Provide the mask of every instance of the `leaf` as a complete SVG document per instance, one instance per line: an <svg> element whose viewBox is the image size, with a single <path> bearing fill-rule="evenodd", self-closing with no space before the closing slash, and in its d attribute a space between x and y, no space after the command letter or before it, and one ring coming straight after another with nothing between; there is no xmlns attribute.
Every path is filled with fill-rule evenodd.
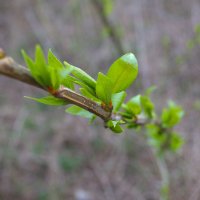
<svg viewBox="0 0 200 200"><path fill-rule="evenodd" d="M110 101L111 103L112 87L112 83L110 79L102 73L100 72L99 71L96 85L96 93L97 97L103 101L106 105L109 105Z"/></svg>
<svg viewBox="0 0 200 200"><path fill-rule="evenodd" d="M60 99L53 96L48 96L41 98L37 98L29 97L25 96L25 98L26 98L42 103L48 105L56 106L63 105L67 105L68 103L66 100Z"/></svg>
<svg viewBox="0 0 200 200"><path fill-rule="evenodd" d="M72 89L70 90L74 90L74 82L75 78L69 75L67 76L63 79L61 83L62 83L62 85L66 87Z"/></svg>
<svg viewBox="0 0 200 200"><path fill-rule="evenodd" d="M87 118L91 118L89 119L93 118L93 114L86 110L77 106L74 105L70 107L65 110L66 112L70 114L79 116Z"/></svg>
<svg viewBox="0 0 200 200"><path fill-rule="evenodd" d="M51 82L51 86L53 89L57 89L59 88L61 84L65 83L66 79L66 78L68 75L73 69L74 68L70 65L66 65L64 66L59 60L52 52L50 49L48 52L48 57L49 71Z"/></svg>
<svg viewBox="0 0 200 200"><path fill-rule="evenodd" d="M63 69L63 65L61 61L55 56L51 50L52 49L49 49L48 54L48 63L51 67L56 68Z"/></svg>
<svg viewBox="0 0 200 200"><path fill-rule="evenodd" d="M164 108L162 112L161 118L162 122L163 123L165 127L172 127L179 123L184 115L184 112L182 108L174 103L174 102L170 101L172 102L169 102L169 106L168 108Z"/></svg>
<svg viewBox="0 0 200 200"><path fill-rule="evenodd" d="M66 77L68 77L69 74L73 71L74 67L71 65L65 62L64 65L64 66L60 71L60 73L59 73L62 79L61 80L62 83L64 81Z"/></svg>
<svg viewBox="0 0 200 200"><path fill-rule="evenodd" d="M101 103L101 100L94 96L93 97L93 93L92 95L88 90L84 88L82 88L78 89L82 92L80 93L84 95L83 96L87 97L92 100L96 102Z"/></svg>
<svg viewBox="0 0 200 200"><path fill-rule="evenodd" d="M96 96L96 92L95 89L90 87L86 84L75 78L74 83L80 86L85 89L89 92L94 96Z"/></svg>
<svg viewBox="0 0 200 200"><path fill-rule="evenodd" d="M148 133L148 143L155 148L160 152L161 149L164 143L166 143L167 135L168 134L160 132L160 127L156 126L158 125L152 124L147 124L146 126Z"/></svg>
<svg viewBox="0 0 200 200"><path fill-rule="evenodd" d="M148 97L158 88L154 85L150 87L145 90L145 96L149 96Z"/></svg>
<svg viewBox="0 0 200 200"><path fill-rule="evenodd" d="M128 113L134 114L132 115L137 115L141 113L142 110L140 101L141 97L141 95L138 95L132 98L127 102L126 106L122 106L128 111Z"/></svg>
<svg viewBox="0 0 200 200"><path fill-rule="evenodd" d="M45 56L42 49L40 45L36 45L35 56L35 65L39 68L45 68L46 64L46 61Z"/></svg>
<svg viewBox="0 0 200 200"><path fill-rule="evenodd" d="M140 99L141 105L145 114L150 118L151 118L155 117L154 106L154 105L150 98L146 96L140 96Z"/></svg>
<svg viewBox="0 0 200 200"><path fill-rule="evenodd" d="M125 91L121 91L123 92L116 93L112 95L112 99L113 111L116 112L119 110L122 104L126 97L126 92Z"/></svg>
<svg viewBox="0 0 200 200"><path fill-rule="evenodd" d="M35 75L39 75L38 74L37 70L35 70L35 66L34 62L27 54L23 49L21 52L26 64L30 71L33 77L35 78Z"/></svg>
<svg viewBox="0 0 200 200"><path fill-rule="evenodd" d="M111 66L108 71L107 75L111 80L113 83L113 93L117 93L122 91L128 88L136 78L138 73L138 65L137 61L135 57L132 53L127 53L115 61Z"/></svg>
<svg viewBox="0 0 200 200"><path fill-rule="evenodd" d="M113 2L110 0L103 0L102 5L103 7L103 11L106 16L107 16L112 12L113 8Z"/></svg>
<svg viewBox="0 0 200 200"><path fill-rule="evenodd" d="M50 79L48 70L48 66L46 62L45 56L42 49L40 45L36 45L35 56L35 67L34 65L35 71L36 69L38 73L42 78L42 79L44 86L51 86L49 85L50 83Z"/></svg>
<svg viewBox="0 0 200 200"><path fill-rule="evenodd" d="M80 80L87 85L92 88L95 88L96 86L96 81L89 75L84 71L81 69L77 67L73 66L73 70L72 73L76 78ZM67 63L65 62L64 62L65 64Z"/></svg>
<svg viewBox="0 0 200 200"><path fill-rule="evenodd" d="M31 74L33 77L40 85L45 86L46 86L45 82L42 77L42 74L40 74L40 71L38 71L37 67L32 59L28 56L24 50L20 51L22 52L22 54L27 66L29 69L31 73Z"/></svg>
<svg viewBox="0 0 200 200"><path fill-rule="evenodd" d="M175 152L181 148L184 143L184 141L182 137L175 132L174 132L169 136L171 136L170 141L170 149L174 152Z"/></svg>
<svg viewBox="0 0 200 200"><path fill-rule="evenodd" d="M57 90L59 87L61 83L61 80L59 79L61 79L59 74L59 70L55 68L51 67L49 67L49 74L51 81L51 85L50 85L53 89Z"/></svg>
<svg viewBox="0 0 200 200"><path fill-rule="evenodd" d="M96 119L96 115L93 114L89 121L89 125L91 125L94 121Z"/></svg>
<svg viewBox="0 0 200 200"><path fill-rule="evenodd" d="M115 121L109 120L106 125L108 126L106 127L109 127L113 132L118 134L123 132L123 129L121 127L119 122L117 121Z"/></svg>

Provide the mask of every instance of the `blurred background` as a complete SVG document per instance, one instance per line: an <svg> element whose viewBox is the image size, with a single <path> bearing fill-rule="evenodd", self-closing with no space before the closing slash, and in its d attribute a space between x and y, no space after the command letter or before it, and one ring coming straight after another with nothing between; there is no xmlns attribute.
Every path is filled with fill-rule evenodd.
<svg viewBox="0 0 200 200"><path fill-rule="evenodd" d="M105 72L113 61L124 53L133 52L139 60L139 76L128 92L128 97L142 93L148 86L157 85L157 89L153 97L159 112L166 104L168 99L172 99L183 106L186 112L183 122L176 128L185 139L185 144L179 154L168 158L168 165L170 172L171 189L170 200L200 200L200 124L200 9L200 0L194 0L100 0L0 0L0 46L19 63L24 64L20 51L24 48L30 55L34 55L35 44L41 44L47 53L49 47L58 57L80 67L96 78L96 74L100 71ZM42 91L14 80L1 76L0 83L0 200L64 200L155 200L159 199L159 190L160 176L153 156L141 135L128 131L121 135L115 135L103 128L102 120L97 120L94 124L89 126L87 121L78 117L67 115L62 107L56 108L43 105L27 100L23 96L41 97L45 95Z"/></svg>

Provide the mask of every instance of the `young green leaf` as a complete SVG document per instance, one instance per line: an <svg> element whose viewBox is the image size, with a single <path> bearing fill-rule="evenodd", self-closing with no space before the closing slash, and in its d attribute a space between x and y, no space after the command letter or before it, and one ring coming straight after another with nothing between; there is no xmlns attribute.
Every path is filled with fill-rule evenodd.
<svg viewBox="0 0 200 200"><path fill-rule="evenodd" d="M171 132L170 139L170 149L174 152L175 152L181 148L184 143L184 141L182 137L175 132L173 132L172 134Z"/></svg>
<svg viewBox="0 0 200 200"><path fill-rule="evenodd" d="M138 95L132 98L127 102L125 106L123 106L127 112L133 114L133 115L137 115L141 113L142 110L140 101L141 95Z"/></svg>
<svg viewBox="0 0 200 200"><path fill-rule="evenodd" d="M145 96L149 96L148 97L158 88L154 85L150 87L145 90Z"/></svg>
<svg viewBox="0 0 200 200"><path fill-rule="evenodd" d="M76 89L75 88L74 85L74 82L75 78L69 75L67 76L61 81L62 85L72 90Z"/></svg>
<svg viewBox="0 0 200 200"><path fill-rule="evenodd" d="M54 89L58 89L61 84L62 86L64 82L65 84L66 78L68 75L73 69L74 68L70 65L63 65L59 60L52 52L50 49L48 52L48 57L49 73L51 81L51 85L50 86Z"/></svg>
<svg viewBox="0 0 200 200"><path fill-rule="evenodd" d="M36 66L38 66L39 69L39 66L46 66L46 59L43 51L40 45L36 45L35 54L35 62Z"/></svg>
<svg viewBox="0 0 200 200"><path fill-rule="evenodd" d="M83 94L83 96L87 97L92 100L96 102L101 103L101 100L96 97L92 94L87 90L87 89L83 88L78 89L80 90L81 94Z"/></svg>
<svg viewBox="0 0 200 200"><path fill-rule="evenodd" d="M87 118L91 118L89 119L93 118L93 114L86 110L84 110L84 109L74 105L70 107L65 110L66 112L70 114L79 116Z"/></svg>
<svg viewBox="0 0 200 200"><path fill-rule="evenodd" d="M94 96L96 96L96 92L95 89L90 87L86 84L82 82L74 77L73 77L75 80L73 82L78 85L85 89Z"/></svg>
<svg viewBox="0 0 200 200"><path fill-rule="evenodd" d="M63 105L67 105L68 103L66 100L60 99L53 96L48 96L41 98L37 98L29 97L25 96L25 98L26 98L42 103L48 105L56 106Z"/></svg>
<svg viewBox="0 0 200 200"><path fill-rule="evenodd" d="M35 67L34 65L35 71L36 69L41 76L43 81L43 83L45 86L49 86L50 80L48 70L48 65L47 65L44 53L40 45L36 45L35 56Z"/></svg>
<svg viewBox="0 0 200 200"><path fill-rule="evenodd" d="M61 77L61 83L63 84L64 81L66 77L68 77L69 74L73 71L74 67L71 65L65 62L64 67L63 64L61 69L60 67L59 74Z"/></svg>
<svg viewBox="0 0 200 200"><path fill-rule="evenodd" d="M117 93L122 91L128 88L136 78L138 73L138 65L137 61L135 57L132 53L127 53L115 61L111 66L108 71L107 75L111 80L113 83L113 93Z"/></svg>
<svg viewBox="0 0 200 200"><path fill-rule="evenodd" d="M168 108L164 108L162 112L161 119L162 119L162 123L163 123L165 127L172 127L179 123L184 115L184 113L183 109L179 106L178 106L174 103L173 102L169 102L169 106Z"/></svg>
<svg viewBox="0 0 200 200"><path fill-rule="evenodd" d="M28 56L24 50L20 51L22 52L22 54L27 66L29 69L31 73L31 74L36 81L41 85L43 85L43 82L37 70L35 70L35 65L33 60Z"/></svg>
<svg viewBox="0 0 200 200"><path fill-rule="evenodd" d="M59 74L59 69L53 68L54 67L49 67L49 75L51 80L51 84L50 85L53 89L57 90L59 87L61 83L61 78Z"/></svg>
<svg viewBox="0 0 200 200"><path fill-rule="evenodd" d="M151 100L148 96L140 96L140 99L141 105L145 114L150 118L151 118L155 117L154 106L153 102Z"/></svg>
<svg viewBox="0 0 200 200"><path fill-rule="evenodd" d="M112 95L112 99L113 111L116 112L119 110L122 104L126 97L126 92L125 91L121 91L123 92L116 93Z"/></svg>
<svg viewBox="0 0 200 200"><path fill-rule="evenodd" d="M52 49L49 49L48 54L48 62L49 66L53 67L54 68L63 69L63 65L59 59L55 56L51 50Z"/></svg>
<svg viewBox="0 0 200 200"><path fill-rule="evenodd" d="M92 88L95 88L96 86L96 81L89 75L84 71L81 69L77 67L73 66L73 70L72 73L76 78L80 80L87 85ZM63 62L66 64L69 64L65 62Z"/></svg>
<svg viewBox="0 0 200 200"><path fill-rule="evenodd" d="M111 103L112 87L112 83L110 79L102 73L100 72L99 71L96 85L96 93L97 97L103 101L106 105L109 105L110 101Z"/></svg>
<svg viewBox="0 0 200 200"><path fill-rule="evenodd" d="M160 127L156 126L158 125L152 124L147 124L146 126L148 134L148 141L151 146L153 146L160 154L161 149L164 143L165 145L167 138L167 134L162 132L161 133Z"/></svg>
<svg viewBox="0 0 200 200"><path fill-rule="evenodd" d="M48 66L47 66L43 52L40 46L37 45L36 47L35 54L35 62L28 56L24 50L22 50L22 54L27 65L30 70L31 74L36 81L41 85L44 87L48 87L50 84L50 79L48 71Z"/></svg>
<svg viewBox="0 0 200 200"><path fill-rule="evenodd" d="M121 127L119 122L117 121L115 121L109 120L106 125L107 125L107 127L111 129L113 132L118 134L123 132L123 129Z"/></svg>

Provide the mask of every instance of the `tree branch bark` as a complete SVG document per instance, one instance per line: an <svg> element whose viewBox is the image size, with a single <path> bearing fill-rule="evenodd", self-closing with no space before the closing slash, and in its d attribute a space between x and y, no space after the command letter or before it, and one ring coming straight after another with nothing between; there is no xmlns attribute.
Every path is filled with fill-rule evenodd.
<svg viewBox="0 0 200 200"><path fill-rule="evenodd" d="M94 114L98 116L105 121L107 121L112 118L111 117L112 111L107 111L103 109L100 105L90 99L87 98L67 88L61 87L56 93L54 96L65 100L84 109L85 109ZM0 74L20 81L44 90L48 92L48 89L43 87L37 83L31 75L29 70L26 68L22 66L17 63L10 57L5 56L4 52L0 49Z"/></svg>

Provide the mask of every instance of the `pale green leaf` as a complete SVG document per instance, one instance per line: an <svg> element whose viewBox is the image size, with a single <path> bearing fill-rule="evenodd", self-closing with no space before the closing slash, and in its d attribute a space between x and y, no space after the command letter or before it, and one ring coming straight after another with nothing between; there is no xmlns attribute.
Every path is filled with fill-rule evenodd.
<svg viewBox="0 0 200 200"><path fill-rule="evenodd" d="M72 106L66 109L66 112L70 114L79 116L87 118L90 118L90 120L93 116L93 114L86 110L75 105Z"/></svg>
<svg viewBox="0 0 200 200"><path fill-rule="evenodd" d="M74 67L72 71L72 73L76 78L80 80L87 85L92 88L95 88L96 86L96 82L91 76L81 69L77 67L73 66Z"/></svg>
<svg viewBox="0 0 200 200"><path fill-rule="evenodd" d="M125 91L121 91L123 92L116 93L112 95L112 99L113 111L116 112L119 110L122 104L126 97L126 92Z"/></svg>
<svg viewBox="0 0 200 200"><path fill-rule="evenodd" d="M117 93L122 91L128 88L136 78L138 73L138 65L137 61L135 57L132 53L127 53L115 61L111 66L108 71L107 75L111 80L113 83L113 93Z"/></svg>
<svg viewBox="0 0 200 200"><path fill-rule="evenodd" d="M137 115L141 113L142 109L141 107L141 103L140 101L141 95L136 95L138 96L135 96L128 101L126 105L128 107L125 107L128 112L134 114L132 115Z"/></svg>
<svg viewBox="0 0 200 200"><path fill-rule="evenodd" d="M41 85L44 86L46 86L49 82L46 77L44 80L44 75L43 75L38 67L34 62L26 53L23 49L22 51L22 54L27 66L28 67L30 71L32 76L36 81L37 82Z"/></svg>
<svg viewBox="0 0 200 200"><path fill-rule="evenodd" d="M97 98L97 97L90 93L90 91L88 91L88 90L84 88L80 88L79 90L81 91L81 94L84 94L82 95L96 102L101 103L101 100Z"/></svg>
<svg viewBox="0 0 200 200"><path fill-rule="evenodd" d="M154 106L153 102L151 100L148 96L140 96L140 99L141 105L145 114L150 118L151 118L155 117Z"/></svg>
<svg viewBox="0 0 200 200"><path fill-rule="evenodd" d="M63 69L63 65L61 61L55 56L51 50L52 49L49 49L48 54L48 62L49 66L53 67L54 68L58 68Z"/></svg>
<svg viewBox="0 0 200 200"><path fill-rule="evenodd" d="M123 132L123 129L121 127L119 122L117 121L115 121L109 120L106 125L108 126L106 127L109 127L113 132L118 134Z"/></svg>
<svg viewBox="0 0 200 200"><path fill-rule="evenodd" d="M184 115L184 112L182 108L171 101L170 103L169 101L169 106L168 108L164 108L162 112L161 118L164 125L164 126L168 127L172 127L179 123Z"/></svg>
<svg viewBox="0 0 200 200"><path fill-rule="evenodd" d="M106 105L109 105L110 101L111 103L112 87L112 83L110 79L102 73L100 72L99 71L96 85L96 93L97 97L103 101Z"/></svg>
<svg viewBox="0 0 200 200"><path fill-rule="evenodd" d="M67 105L68 103L66 100L60 99L53 96L47 96L42 98L38 98L28 97L26 96L24 97L38 102L41 103L48 105L56 106L63 105Z"/></svg>

